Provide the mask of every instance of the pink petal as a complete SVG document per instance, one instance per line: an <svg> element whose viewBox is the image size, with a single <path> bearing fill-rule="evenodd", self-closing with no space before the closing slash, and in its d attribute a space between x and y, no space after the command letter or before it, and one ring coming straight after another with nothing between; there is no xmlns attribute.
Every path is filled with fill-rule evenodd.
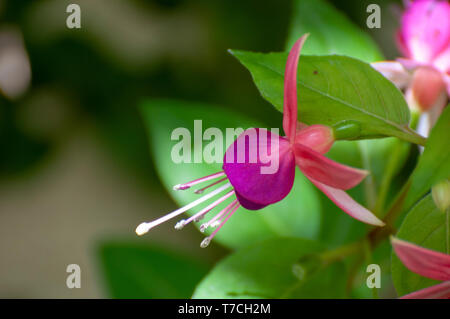
<svg viewBox="0 0 450 319"><path fill-rule="evenodd" d="M248 129L241 134L236 140L227 150L225 154L223 168L230 182L234 187L238 200L243 207L250 210L255 210L279 201L283 199L290 191L293 185L295 174L295 160L288 140L272 132L262 129Z"/></svg>
<svg viewBox="0 0 450 319"><path fill-rule="evenodd" d="M446 89L446 85L443 77L441 73L433 67L421 66L414 71L411 89L412 89L412 93L421 111L423 112L427 111L432 107L439 101L443 101L442 104L446 105L447 95Z"/></svg>
<svg viewBox="0 0 450 319"><path fill-rule="evenodd" d="M331 200L340 208L346 213L352 217L364 223L376 226L385 226L384 222L377 218L374 214L354 200L345 192L341 190L334 188L330 187L315 180L307 176L309 180L327 196Z"/></svg>
<svg viewBox="0 0 450 319"><path fill-rule="evenodd" d="M450 6L447 1L425 0L417 0L412 2L402 16L401 25L401 37L410 54L408 57L420 62L431 63L435 57L439 55L449 45L450 35Z"/></svg>
<svg viewBox="0 0 450 319"><path fill-rule="evenodd" d="M397 255L406 267L410 270L422 276L433 279L446 281L450 280L450 255L424 248L406 241L396 238L392 238L391 241L394 249Z"/></svg>
<svg viewBox="0 0 450 319"><path fill-rule="evenodd" d="M434 59L433 64L436 68L438 68L441 72L450 74L450 43L445 50Z"/></svg>
<svg viewBox="0 0 450 319"><path fill-rule="evenodd" d="M301 122L297 122L297 125L296 130L298 131L306 128L310 126L306 124Z"/></svg>
<svg viewBox="0 0 450 319"><path fill-rule="evenodd" d="M399 89L405 88L408 84L411 78L410 74L402 65L402 64L396 61L384 61L380 62L371 63L371 66L381 73L385 77L395 84Z"/></svg>
<svg viewBox="0 0 450 319"><path fill-rule="evenodd" d="M284 89L284 97L283 120L283 128L287 137L292 141L295 137L295 133L297 124L297 76L298 62L300 54L301 49L308 35L306 34L299 38L292 48L290 52L287 60L285 72Z"/></svg>
<svg viewBox="0 0 450 319"><path fill-rule="evenodd" d="M444 81L446 84L447 94L450 99L450 75L446 74L444 74Z"/></svg>
<svg viewBox="0 0 450 319"><path fill-rule="evenodd" d="M357 185L368 175L367 171L343 165L332 160L315 151L308 147L298 143L294 145L295 160L297 165L306 176L326 185L335 188L346 190L352 188Z"/></svg>
<svg viewBox="0 0 450 319"><path fill-rule="evenodd" d="M445 281L441 283L430 287L429 287L419 290L403 296L399 299L450 299L450 281Z"/></svg>
<svg viewBox="0 0 450 319"><path fill-rule="evenodd" d="M443 111L447 106L448 102L447 95L445 91L439 98L438 98L434 105L433 104L427 113L429 122L429 127L434 127Z"/></svg>
<svg viewBox="0 0 450 319"><path fill-rule="evenodd" d="M300 128L300 125L297 126L297 131L295 137L295 144L299 143L304 145L322 154L327 153L334 143L335 139L332 127L316 124L309 126Z"/></svg>
<svg viewBox="0 0 450 319"><path fill-rule="evenodd" d="M400 63L407 71L412 71L417 68L421 66L425 66L429 65L427 63L419 62L418 62L414 60L402 58L397 58L396 61Z"/></svg>
<svg viewBox="0 0 450 319"><path fill-rule="evenodd" d="M401 30L398 30L395 35L395 40L397 44L397 46L401 54L403 54L404 57L410 57L411 55L407 46Z"/></svg>

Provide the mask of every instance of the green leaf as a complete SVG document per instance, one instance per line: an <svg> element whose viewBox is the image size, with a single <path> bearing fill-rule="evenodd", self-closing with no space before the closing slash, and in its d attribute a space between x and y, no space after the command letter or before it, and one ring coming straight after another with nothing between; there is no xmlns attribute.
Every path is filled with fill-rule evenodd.
<svg viewBox="0 0 450 319"><path fill-rule="evenodd" d="M351 217L343 211L327 197L323 194L320 194L321 203L323 208L323 220L319 240L329 248L333 248L358 240L363 237L368 230L369 226ZM348 191L349 195L360 203L364 203L361 186L356 189Z"/></svg>
<svg viewBox="0 0 450 319"><path fill-rule="evenodd" d="M450 107L446 107L433 128L427 141L425 149L422 155L419 159L418 163L411 177L409 190L405 201L404 208L407 209L416 202L430 190L433 185L445 179L450 178L450 149L449 145L450 137Z"/></svg>
<svg viewBox="0 0 450 319"><path fill-rule="evenodd" d="M394 138L379 139L356 141L337 141L333 146L326 156L340 163L364 169L370 172L370 175L364 179L362 183L348 192L354 199L370 209L375 210L376 202L380 195L385 197L393 191L397 191L387 185L387 192L382 191L381 187L385 188L387 183L392 184L392 182L405 163L410 149L410 144ZM321 201L323 208L324 216L321 228L321 232L320 241L332 247L341 245L361 238L367 230L368 226L352 218L346 214L327 198L323 194ZM386 174L390 174L390 179L386 181Z"/></svg>
<svg viewBox="0 0 450 319"><path fill-rule="evenodd" d="M310 33L310 36L306 42L302 51L304 54L315 55L322 55L335 54L351 56L367 62L371 62L383 60L383 56L375 43L368 34L365 33L354 24L343 14L326 1L318 0L294 0L293 16L286 49L290 49L297 39L305 33Z"/></svg>
<svg viewBox="0 0 450 319"><path fill-rule="evenodd" d="M108 242L101 245L99 251L99 256L109 294L113 298L190 298L195 286L206 273L208 269L207 265L197 261L190 257L158 247L130 242Z"/></svg>
<svg viewBox="0 0 450 319"><path fill-rule="evenodd" d="M298 90L299 121L309 124L322 124L331 126L350 121L360 126L360 134L352 139L363 139L384 136L394 136L415 143L424 144L424 139L408 127L410 116L409 109L401 92L388 80L366 63L349 57L341 56L302 56L299 63ZM287 57L287 53L258 53L239 51L230 51L251 73L255 83L264 98L276 107L279 111L283 112L283 93L284 71Z"/></svg>
<svg viewBox="0 0 450 319"><path fill-rule="evenodd" d="M420 246L430 249L442 252L446 252L446 236L450 236L446 232L445 222L446 214L442 213L435 205L430 194L417 204L408 214L404 220L396 236L401 239L412 242ZM393 251L391 266L393 281L399 296L401 296L432 285L438 283L437 281L427 278L421 276L412 272L405 267Z"/></svg>
<svg viewBox="0 0 450 319"><path fill-rule="evenodd" d="M337 263L317 272L312 272L311 276L306 275L302 281L294 274L293 269L301 257L307 257L321 250L320 246L315 242L294 238L278 238L265 241L242 249L232 254L217 264L213 270L203 279L194 292L193 298L340 298L344 296L345 286L345 269L341 263Z"/></svg>
<svg viewBox="0 0 450 319"><path fill-rule="evenodd" d="M208 175L222 170L220 163L174 163L171 158L171 149L178 141L171 141L171 133L175 128L182 127L187 128L190 132L194 132L194 119L202 119L203 131L212 126L218 128L225 134L225 128L232 128L265 127L258 123L231 111L217 107L195 103L166 100L153 100L145 102L142 106L142 111L148 130L150 138L150 144L157 170L162 182L179 205L185 205L200 197L192 191L173 191L172 187L177 184ZM236 248L247 245L259 240L272 237L287 236L308 238L312 239L317 237L319 231L321 215L318 197L313 185L297 170L294 187L286 198L279 202L258 211L248 211L241 207L218 233L214 239L227 247ZM189 212L191 215L209 203ZM193 148L192 153L201 152L200 148ZM232 140L222 147L225 152L227 145L231 144ZM216 208L217 213L223 205ZM161 215L169 212L162 211Z"/></svg>
<svg viewBox="0 0 450 319"><path fill-rule="evenodd" d="M341 163L356 167L363 168L371 173L362 183L366 189L366 200L370 206L372 204L368 194L372 192L369 188L373 188L374 196L375 199L386 173L387 169L391 175L396 175L406 162L410 149L409 144L394 138L355 141L337 141L327 155L329 157ZM393 163L389 162L393 159ZM370 183L371 185L366 185Z"/></svg>
<svg viewBox="0 0 450 319"><path fill-rule="evenodd" d="M389 241L384 241L371 251L367 242L367 245L364 260L358 270L359 276L358 275L354 277L354 288L351 292L350 298L364 299L373 298L378 299L379 296L392 296L393 285L391 275L391 246ZM381 274L380 272L380 288L369 288L367 284L367 279L370 274L367 270L367 267L372 264L380 265Z"/></svg>

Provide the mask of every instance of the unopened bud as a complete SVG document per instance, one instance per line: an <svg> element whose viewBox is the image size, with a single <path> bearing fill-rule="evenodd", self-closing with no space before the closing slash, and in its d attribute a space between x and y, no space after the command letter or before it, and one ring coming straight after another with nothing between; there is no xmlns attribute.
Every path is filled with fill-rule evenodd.
<svg viewBox="0 0 450 319"><path fill-rule="evenodd" d="M414 72L411 89L411 95L408 102L413 109L418 108L421 112L425 112L435 107L445 106L447 98L446 86L442 74L437 70L431 67L424 66L416 69Z"/></svg>
<svg viewBox="0 0 450 319"><path fill-rule="evenodd" d="M359 122L352 120L345 120L333 125L333 130L336 140L354 140L359 138L361 134L361 126Z"/></svg>
<svg viewBox="0 0 450 319"><path fill-rule="evenodd" d="M201 242L200 246L201 248L205 248L208 247L211 241L211 238L209 237L207 237Z"/></svg>
<svg viewBox="0 0 450 319"><path fill-rule="evenodd" d="M332 146L335 140L332 128L324 125L312 125L298 131L295 138L295 142L306 146L318 152L323 154L327 152Z"/></svg>
<svg viewBox="0 0 450 319"><path fill-rule="evenodd" d="M437 184L432 187L432 197L436 205L440 210L444 212L448 209L450 208L450 182L449 180L445 180Z"/></svg>

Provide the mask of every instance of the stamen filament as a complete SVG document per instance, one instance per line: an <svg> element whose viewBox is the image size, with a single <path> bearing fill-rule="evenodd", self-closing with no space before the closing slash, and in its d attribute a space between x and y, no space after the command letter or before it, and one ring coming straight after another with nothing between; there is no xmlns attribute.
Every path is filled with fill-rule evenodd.
<svg viewBox="0 0 450 319"><path fill-rule="evenodd" d="M211 184L200 189L195 190L194 193L198 194L202 194L204 191L205 190L215 185L216 185L221 182L227 180L227 177L223 177L225 178L219 179L219 180L214 182Z"/></svg>
<svg viewBox="0 0 450 319"><path fill-rule="evenodd" d="M235 199L221 211L212 218L212 219L205 223L201 225L200 230L202 232L203 232L215 222L215 221L224 216L235 206L238 201Z"/></svg>
<svg viewBox="0 0 450 319"><path fill-rule="evenodd" d="M218 205L224 201L235 193L234 190L232 190L225 195L203 209L199 212L185 220L181 220L175 225L175 229L179 230L180 229L181 229L188 224L193 221L201 220L204 216L206 214Z"/></svg>
<svg viewBox="0 0 450 319"><path fill-rule="evenodd" d="M184 190L189 188L194 185L219 177L225 175L225 172L221 171L222 172L215 173L198 179L182 184L178 184L173 187L174 190Z"/></svg>
<svg viewBox="0 0 450 319"><path fill-rule="evenodd" d="M210 225L210 227L216 228L215 227L219 226L226 217L226 215L221 216L220 218ZM238 206L240 206L240 204L238 200L236 199Z"/></svg>
<svg viewBox="0 0 450 319"><path fill-rule="evenodd" d="M139 236L144 234L148 232L152 228L183 213L205 201L208 200L223 191L231 186L230 182L226 184L205 195L198 199L185 206L178 209L154 221L150 222L143 222L136 228L136 232Z"/></svg>
<svg viewBox="0 0 450 319"><path fill-rule="evenodd" d="M240 206L239 202L231 211L221 223L218 227L218 228L213 231L211 235L207 237L201 242L200 246L201 248L205 248L209 245L211 241L217 233L223 226L228 220L236 211Z"/></svg>
<svg viewBox="0 0 450 319"><path fill-rule="evenodd" d="M211 223L210 227L215 228L220 225L221 222L225 219L226 215L222 215L220 218L212 223Z"/></svg>

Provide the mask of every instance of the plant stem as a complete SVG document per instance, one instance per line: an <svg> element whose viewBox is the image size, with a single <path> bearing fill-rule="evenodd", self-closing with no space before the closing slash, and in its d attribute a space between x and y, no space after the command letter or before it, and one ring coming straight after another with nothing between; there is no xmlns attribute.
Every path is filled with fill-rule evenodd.
<svg viewBox="0 0 450 319"><path fill-rule="evenodd" d="M380 188L374 209L374 213L378 216L384 209L385 203L390 186L391 183L402 155L403 147L409 147L409 144L406 144L400 140L396 139L392 147L393 147L392 155L389 158L380 184Z"/></svg>
<svg viewBox="0 0 450 319"><path fill-rule="evenodd" d="M350 267L346 284L346 289L347 295L349 295L354 285L356 274L357 276L358 270L364 259L363 255L358 255L355 260Z"/></svg>
<svg viewBox="0 0 450 319"><path fill-rule="evenodd" d="M368 175L364 180L364 186L365 196L369 209L373 209L375 205L377 196L375 186L374 180L372 175ZM369 171L371 171L371 165L369 156L367 148L367 144L364 144L363 141L358 141L358 143L357 144L361 154L363 166L363 168Z"/></svg>
<svg viewBox="0 0 450 319"><path fill-rule="evenodd" d="M357 241L359 242L354 242L337 248L333 250L323 252L320 256L325 265L344 259L346 257L362 250L364 246L364 242Z"/></svg>
<svg viewBox="0 0 450 319"><path fill-rule="evenodd" d="M321 253L320 257L323 263L323 268L334 262L339 261L353 254L357 254L356 259L350 268L349 275L347 282L347 293L352 289L354 280L360 266L367 258L371 251L381 242L395 232L393 224L398 216L403 210L403 205L411 184L409 179L397 195L393 203L383 219L386 225L383 227L377 227L367 233L363 239L337 248L332 250ZM446 210L447 253L450 253L450 208ZM378 298L378 292L375 287L373 293L374 298ZM392 177L386 177L386 179L390 179Z"/></svg>
<svg viewBox="0 0 450 319"><path fill-rule="evenodd" d="M399 213L401 213L406 195L409 189L410 185L409 180L403 187L397 196L394 202L384 218L385 226L375 228L367 234L365 238L368 240L369 250L373 250L378 244L395 232L393 225L392 225ZM361 255L355 262L352 268L349 280L347 284L347 289L350 289L350 287L353 283L357 270L361 264L365 260Z"/></svg>
<svg viewBox="0 0 450 319"><path fill-rule="evenodd" d="M447 208L446 213L446 253L449 254L450 254L450 208Z"/></svg>
<svg viewBox="0 0 450 319"><path fill-rule="evenodd" d="M393 203L383 219L383 220L386 224L387 225L392 226L393 223L400 213L401 213L405 199L411 185L411 183L409 179L403 186L399 193L397 195Z"/></svg>
<svg viewBox="0 0 450 319"><path fill-rule="evenodd" d="M336 261L339 261L353 254L371 250L383 240L388 237L394 232L394 228L392 224L395 219L402 210L404 200L409 189L409 182L407 182L397 196L389 211L384 218L385 226L375 228L366 235L364 239L342 246L332 250L321 253L320 257L324 266L326 266ZM361 262L365 259L363 258L359 261Z"/></svg>
<svg viewBox="0 0 450 319"><path fill-rule="evenodd" d="M408 127L404 129L407 132L401 132L405 134L394 135L401 139L408 142L423 146L425 147L426 145L427 139L424 137L415 132L414 130Z"/></svg>
<svg viewBox="0 0 450 319"><path fill-rule="evenodd" d="M366 235L364 239L339 247L333 250L322 253L321 256L325 266L337 261L341 260L346 257L355 253L363 252L368 250L372 250L382 241L394 233L395 229L392 225L399 213L401 213L406 195L410 186L409 180L403 187L397 196L394 202L384 218L385 226L375 228ZM360 255L357 259L353 266L349 277L348 286L352 285L353 279L357 272L358 267L364 260L363 256Z"/></svg>

